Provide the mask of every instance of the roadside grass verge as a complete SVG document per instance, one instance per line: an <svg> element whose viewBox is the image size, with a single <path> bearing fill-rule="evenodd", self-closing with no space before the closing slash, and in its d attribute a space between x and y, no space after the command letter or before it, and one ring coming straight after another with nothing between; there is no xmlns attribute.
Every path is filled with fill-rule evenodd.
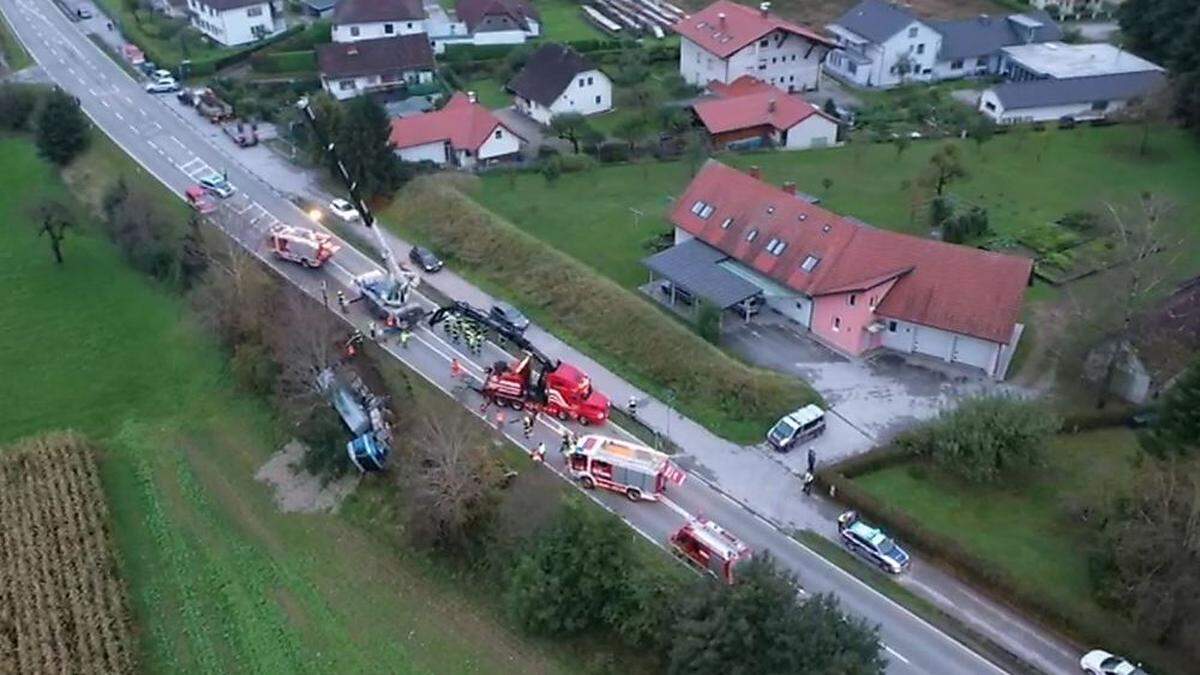
<svg viewBox="0 0 1200 675"><path fill-rule="evenodd" d="M930 601L917 595L900 584L868 566L835 543L810 530L802 530L794 533L794 537L824 558L886 597L965 645L970 649L1003 666L1008 672L1035 675L1039 671L954 617L944 612Z"/></svg>
<svg viewBox="0 0 1200 675"><path fill-rule="evenodd" d="M33 64L33 60L23 46L12 29L6 17L0 14L0 51L11 72L19 71Z"/></svg>
<svg viewBox="0 0 1200 675"><path fill-rule="evenodd" d="M1011 605L1023 609L1054 628L1089 644L1097 643L1158 665L1181 663L1177 657L1139 635L1127 619L1095 602L1089 571L1089 557L1096 542L1096 524L1089 521L1088 507L1104 497L1117 498L1126 490L1137 454L1137 440L1131 431L1120 426L1056 436L1047 454L1047 464L1019 485L1008 487L983 487L965 484L924 464L898 456L857 474L852 468L836 480L839 497L918 548Z"/></svg>
<svg viewBox="0 0 1200 675"><path fill-rule="evenodd" d="M86 37L121 68L125 72L136 80L142 75L126 60L116 53L111 45L106 42L99 36L94 33L87 33Z"/></svg>
<svg viewBox="0 0 1200 675"><path fill-rule="evenodd" d="M799 190L821 197L824 207L880 227L924 236L929 230L923 209L913 210L913 191L902 186L915 184L933 153L945 143L958 143L969 176L948 188L963 203L986 207L993 232L1012 241L1041 228L1070 211L1082 209L1102 212L1107 201L1119 205L1133 204L1145 190L1170 203L1172 226L1196 233L1200 228L1200 198L1193 186L1200 184L1200 153L1194 139L1183 130L1159 126L1151 134L1151 153L1143 158L1136 151L1141 130L1135 125L1000 134L980 149L969 141L916 141L900 155L892 144L853 143L840 148L792 152L722 153L715 158L738 168L760 165L765 179L775 185L794 180ZM551 185L539 173L485 174L475 196L482 204L520 228L598 270L629 289L645 281L646 273L639 261L649 254L644 243L670 229L665 216L692 176L686 161L602 165L588 172L563 175ZM1200 246L1193 246L1179 259L1180 273L1200 271ZM822 187L825 177L833 181L829 190Z"/></svg>
<svg viewBox="0 0 1200 675"><path fill-rule="evenodd" d="M806 403L820 401L820 396L802 381L746 366L709 344L646 301L612 283L569 256L528 235L473 201L456 187L471 179L445 176L424 176L409 183L383 215L401 234L430 245L453 263L454 268L489 290L516 303L534 319L614 371L655 396L665 399L668 388L676 393L680 410L721 436L740 443L754 442L781 415Z"/></svg>
<svg viewBox="0 0 1200 675"><path fill-rule="evenodd" d="M517 635L493 608L495 587L449 578L442 565L403 542L379 540L373 530L396 531L395 492L387 474L365 478L363 492L378 494L382 509L367 523L349 514L284 515L273 502L273 491L253 478L258 468L291 437L262 401L235 390L226 356L194 321L178 297L130 269L85 213L102 191L95 182L121 176L156 187L165 201L178 201L98 134L90 150L67 173L69 192L24 138L0 138L0 178L8 188L0 194L0 279L9 290L0 312L0 444L47 429L74 428L101 445L100 471L138 638L138 660L145 672L580 672L598 650L594 645L570 647ZM57 266L33 224L30 208L44 196L81 201L64 245L65 264Z"/></svg>

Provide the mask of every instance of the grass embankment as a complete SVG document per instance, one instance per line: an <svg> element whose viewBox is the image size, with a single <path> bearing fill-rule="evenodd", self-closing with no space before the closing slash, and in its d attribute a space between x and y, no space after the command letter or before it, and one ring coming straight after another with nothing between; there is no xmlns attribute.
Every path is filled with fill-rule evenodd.
<svg viewBox="0 0 1200 675"><path fill-rule="evenodd" d="M766 428L786 412L820 397L802 381L746 366L717 349L643 299L623 289L567 255L549 247L471 200L457 187L474 179L432 175L418 179L406 186L386 213L389 223L404 235L427 243L450 259L455 270L518 304L538 322L644 390L662 398L669 387L677 393L679 410L723 437L745 443L758 441Z"/></svg>
<svg viewBox="0 0 1200 675"><path fill-rule="evenodd" d="M176 70L183 60L191 60L190 76L207 75L212 73L218 59L244 51L248 47L234 48L219 46L187 23L186 19L173 19L158 13L138 9L132 10L130 4L121 0L96 0L102 11L118 25L122 34L144 52L147 59L155 62L161 68Z"/></svg>
<svg viewBox="0 0 1200 675"><path fill-rule="evenodd" d="M8 290L0 311L0 443L51 428L75 428L103 445L101 471L138 632L140 664L145 672L341 672L576 671L582 666L558 645L535 643L515 636L488 606L493 589L468 590L409 547L379 539L349 515L285 515L275 508L270 490L252 478L257 469L286 440L263 403L233 390L225 357L191 320L179 299L128 268L81 212L64 245L65 265L54 266L46 242L38 238L28 208L44 196L65 198L67 191L26 140L0 140L0 235L0 280ZM151 181L104 139L100 138L71 173L72 192L90 200L103 191L95 183L124 174L135 180ZM393 528L394 519L379 517L372 525Z"/></svg>
<svg viewBox="0 0 1200 675"><path fill-rule="evenodd" d="M1081 521L1081 510L1106 495L1115 496L1126 490L1138 449L1135 435L1123 427L1057 436L1047 454L1048 465L1020 485L1007 488L988 488L964 484L922 464L911 463L894 465L854 477L853 483L873 498L904 515L931 534L953 542L1005 576L1026 597L1038 597L1043 606L1054 607L1067 621L1090 631L1093 627L1118 626L1112 611L1095 603L1088 567L1088 554L1094 544L1094 525ZM1133 652L1150 661L1157 655L1157 647L1139 639ZM1128 631L1119 635L1128 643L1138 639ZM1130 649L1114 642L1110 648Z"/></svg>
<svg viewBox="0 0 1200 675"><path fill-rule="evenodd" d="M15 72L23 69L33 64L33 60L18 39L6 17L0 14L0 51L10 72Z"/></svg>
<svg viewBox="0 0 1200 675"><path fill-rule="evenodd" d="M1200 183L1200 156L1194 138L1181 130L1158 128L1152 135L1150 155L1142 157L1136 153L1141 130L1134 125L997 136L980 150L972 143L959 141L969 177L950 186L949 191L966 202L986 207L993 231L1017 239L1075 209L1102 210L1104 200L1127 205L1147 190L1173 204L1172 223L1195 231L1200 220L1200 202L1194 186ZM602 166L588 173L566 174L550 185L539 174L485 175L476 199L512 223L613 278L627 289L644 282L647 274L638 262L648 254L643 243L669 228L664 215L691 178L687 162L650 162L639 165ZM798 189L821 197L825 207L883 228L923 235L929 230L920 211L912 219L912 192L902 188L902 181L915 181L942 142L915 142L899 157L891 144L854 144L840 148L799 152L723 153L716 159L739 168L761 165L765 179L777 185L787 180L797 181ZM1200 247L1194 247L1179 261L1183 271L1200 271ZM823 189L822 179L832 179L830 190ZM637 223L632 208L644 214Z"/></svg>

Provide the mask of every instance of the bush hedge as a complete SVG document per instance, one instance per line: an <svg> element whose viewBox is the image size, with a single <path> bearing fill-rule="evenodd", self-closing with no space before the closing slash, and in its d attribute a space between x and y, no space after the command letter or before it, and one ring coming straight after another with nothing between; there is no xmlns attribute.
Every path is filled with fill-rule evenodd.
<svg viewBox="0 0 1200 675"><path fill-rule="evenodd" d="M669 387L676 392L679 409L720 435L738 442L753 442L782 415L805 404L822 402L820 396L801 380L750 367L725 354L651 304L584 265L513 226L473 201L463 190L476 185L469 177L425 176L408 184L389 212L393 220L411 229L464 271L501 289L537 318L547 321L557 332L614 371L661 398Z"/></svg>
<svg viewBox="0 0 1200 675"><path fill-rule="evenodd" d="M250 59L251 66L256 72L273 73L304 71L313 71L317 68L316 53L313 49L312 50L294 51L265 52L254 54Z"/></svg>

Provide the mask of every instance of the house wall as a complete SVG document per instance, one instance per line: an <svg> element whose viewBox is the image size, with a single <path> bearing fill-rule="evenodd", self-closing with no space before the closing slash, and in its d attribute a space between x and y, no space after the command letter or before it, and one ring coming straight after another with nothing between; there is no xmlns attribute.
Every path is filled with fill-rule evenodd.
<svg viewBox="0 0 1200 675"><path fill-rule="evenodd" d="M590 70L575 75L571 82L550 107L550 116L571 112L576 112L586 116L608 111L612 108L612 87L610 79L599 70ZM544 123L550 123L548 118Z"/></svg>
<svg viewBox="0 0 1200 675"><path fill-rule="evenodd" d="M874 309L896 282L892 279L867 290L814 297L811 329L827 342L847 353L857 355L882 344L882 337L867 331L867 327L877 320Z"/></svg>
<svg viewBox="0 0 1200 675"><path fill-rule="evenodd" d="M699 86L706 86L708 82L715 80L726 83L732 79L728 77L727 62L710 53L686 37L681 37L680 50L680 74L688 83Z"/></svg>
<svg viewBox="0 0 1200 675"><path fill-rule="evenodd" d="M766 306L789 319L795 321L806 328L811 328L813 302L811 298L798 294L791 296L768 295L764 296Z"/></svg>
<svg viewBox="0 0 1200 675"><path fill-rule="evenodd" d="M430 161L443 166L449 161L447 144L443 139L435 142L394 150L395 154L403 161L412 162Z"/></svg>
<svg viewBox="0 0 1200 675"><path fill-rule="evenodd" d="M387 79L380 75L370 75L351 78L329 78L322 75L322 82L324 89L338 100L344 100L355 97L369 90L373 90L400 86L406 83L413 84L430 82L433 78L433 71L423 70L421 71L406 71L401 78L391 77Z"/></svg>
<svg viewBox="0 0 1200 675"><path fill-rule="evenodd" d="M363 40L398 36L425 32L425 22L420 20L406 20L400 21L336 24L332 27L331 36L333 42L353 42Z"/></svg>
<svg viewBox="0 0 1200 675"><path fill-rule="evenodd" d="M735 144L739 142L755 139L761 139L775 136L775 129L767 124L743 129L739 129L710 135L711 140L715 148L724 149L730 144Z"/></svg>
<svg viewBox="0 0 1200 675"><path fill-rule="evenodd" d="M694 236L681 228L675 226L674 231L674 244L677 245L694 238Z"/></svg>
<svg viewBox="0 0 1200 675"><path fill-rule="evenodd" d="M473 44L478 45L505 44L522 44L528 39L529 35L524 31L517 29L510 30L492 30L474 33L472 37Z"/></svg>
<svg viewBox="0 0 1200 675"><path fill-rule="evenodd" d="M1128 100L1110 100L1102 111L1094 109L1092 102L1014 109L1005 109L991 88L981 94L978 106L979 111L999 124L1012 124L1048 121L1055 121L1068 116L1078 120L1101 119L1127 106Z"/></svg>
<svg viewBox="0 0 1200 675"><path fill-rule="evenodd" d="M190 19L191 25L221 44L231 46L247 44L272 35L277 32L274 18L269 1L225 11L218 11L198 0L188 0L188 6L193 12Z"/></svg>
<svg viewBox="0 0 1200 675"><path fill-rule="evenodd" d="M845 58L828 63L826 69L840 78L861 86L880 87L892 87L907 81L933 81L936 77L934 71L941 45L941 35L925 24L915 20L883 43L866 42L861 51L872 62L868 65L858 65L855 73L849 73L849 61ZM891 70L903 55L910 56L914 66L913 72L903 78ZM838 44L849 50L854 50L853 44L843 36L838 36Z"/></svg>
<svg viewBox="0 0 1200 675"><path fill-rule="evenodd" d="M999 64L999 55L993 54L985 56L961 59L961 67L954 68L955 60L939 60L934 64L933 80L940 80L955 79L969 77L984 76L998 72Z"/></svg>
<svg viewBox="0 0 1200 675"><path fill-rule="evenodd" d="M881 346L901 352L922 354L949 362L978 367L990 376L995 375L1003 345L986 340L953 332L886 317L881 317L885 327L881 334Z"/></svg>
<svg viewBox="0 0 1200 675"><path fill-rule="evenodd" d="M514 104L517 109L535 121L544 126L549 125L552 114L550 110L538 103L519 96L513 96Z"/></svg>
<svg viewBox="0 0 1200 675"><path fill-rule="evenodd" d="M520 151L520 139L504 126L498 125L492 131L487 140L478 148L478 158L483 161L508 156Z"/></svg>
<svg viewBox="0 0 1200 675"><path fill-rule="evenodd" d="M784 132L781 143L782 148L794 150L821 147L830 147L836 144L838 127L837 123L821 115L814 114Z"/></svg>
<svg viewBox="0 0 1200 675"><path fill-rule="evenodd" d="M750 75L790 92L816 90L819 85L821 62L829 49L816 45L803 37L780 30L776 30L730 56L725 82L731 82L743 75Z"/></svg>

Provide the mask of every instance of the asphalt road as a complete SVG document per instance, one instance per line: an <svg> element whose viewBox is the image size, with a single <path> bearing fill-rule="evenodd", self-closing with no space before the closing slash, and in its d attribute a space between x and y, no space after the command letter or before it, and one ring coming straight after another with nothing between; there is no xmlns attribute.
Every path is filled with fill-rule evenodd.
<svg viewBox="0 0 1200 675"><path fill-rule="evenodd" d="M238 193L223 202L215 220L234 239L258 255L295 286L318 298L322 279L330 285L330 295L340 287L352 298L351 279L378 266L346 242L334 260L319 271L308 270L268 257L263 245L265 231L277 222L313 227L301 211L271 188L227 159L226 152L180 119L195 112L177 103L173 95L152 96L92 43L49 0L0 0L1 8L20 39L53 81L79 98L85 111L104 132L178 196L201 176L225 171ZM983 673L1003 671L979 655L844 572L694 476L670 492L669 501L633 503L611 493L588 493L660 547L693 514L702 515L727 528L758 552L769 550L782 564L797 573L808 593L835 592L846 610L879 624L891 673ZM480 372L479 366L505 357L494 344L475 362L432 331L420 329L406 349L390 343L384 347L422 376L478 414L479 398L450 376L450 359L457 358L474 375ZM519 424L505 424L504 432L522 448L544 441L550 449L557 448L560 425L554 420L541 421L532 440L521 438ZM354 304L346 319L364 328L368 317ZM548 467L562 474L562 460L553 450L548 457ZM624 433L610 426L605 431L612 434Z"/></svg>

